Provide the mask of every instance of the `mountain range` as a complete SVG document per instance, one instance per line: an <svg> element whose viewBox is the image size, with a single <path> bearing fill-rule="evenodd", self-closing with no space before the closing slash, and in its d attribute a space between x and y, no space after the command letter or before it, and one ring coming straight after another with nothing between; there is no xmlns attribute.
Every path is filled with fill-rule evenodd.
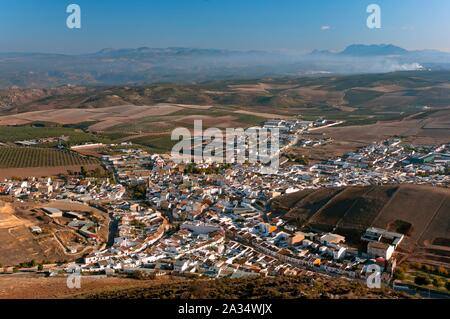
<svg viewBox="0 0 450 319"><path fill-rule="evenodd" d="M380 73L396 71L430 69L435 70L450 69L450 54L433 50L410 51L391 44L373 45L352 44L340 52L321 51L316 50L308 54L296 54L280 52L254 51L240 51L213 49L181 48L155 48L143 47L135 49L104 49L95 53L72 55L41 53L0 53L0 88L19 87L35 88L54 87L64 85L80 85L101 86L147 84L169 82L195 83L214 80L243 79L266 77L296 76L331 74Z"/></svg>

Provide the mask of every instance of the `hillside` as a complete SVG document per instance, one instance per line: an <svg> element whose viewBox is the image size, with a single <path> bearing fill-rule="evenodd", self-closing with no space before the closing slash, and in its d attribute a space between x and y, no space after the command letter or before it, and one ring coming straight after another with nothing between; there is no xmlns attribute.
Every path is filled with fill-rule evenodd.
<svg viewBox="0 0 450 319"><path fill-rule="evenodd" d="M224 81L206 82L194 85L184 84L163 84L147 86L115 87L94 87L64 86L52 89L8 89L0 91L0 115L6 115L47 110L75 108L87 109L129 105L150 106L162 103L191 105L238 106L266 112L270 110L279 113L300 113L307 116L350 117L355 121L359 119L367 119L367 115L372 115L373 121L387 119L397 119L423 111L424 107L441 109L450 106L450 88L448 84L449 71L433 72L417 71L382 74L339 76L282 78L282 79L263 78L256 80Z"/></svg>
<svg viewBox="0 0 450 319"><path fill-rule="evenodd" d="M340 54L344 55L359 56L364 55L362 56L396 55L401 55L406 54L409 52L402 48L392 45L383 44L381 45L365 45L355 44L347 47Z"/></svg>
<svg viewBox="0 0 450 319"><path fill-rule="evenodd" d="M300 116L305 120L315 120L320 117L345 121L341 126L322 130L336 142L316 149L314 154L303 154L314 160L327 159L338 150L346 152L380 139L403 135L411 143L426 144L447 143L449 134L450 100L449 71L413 71L393 73L339 76L264 78L249 80L212 81L194 85L188 84L163 84L144 86L83 87L75 86L65 86L48 89L24 89L16 88L0 91L0 142L10 142L25 138L23 132L56 137L69 134L72 144L88 141L129 141L147 146L158 151L171 149L170 132L177 127L192 127L195 118L203 120L204 127L247 127L261 124L265 119Z"/></svg>
<svg viewBox="0 0 450 319"><path fill-rule="evenodd" d="M436 187L411 185L401 185L399 186L383 186L351 187L336 189L320 189L315 191L307 190L277 198L272 203L272 210L276 213L283 216L298 226L324 231L332 231L346 236L348 242L359 245L359 238L367 227L375 227L387 229L405 234L406 238L399 247L405 259L425 261L437 265L450 265L450 214L450 190Z"/></svg>
<svg viewBox="0 0 450 319"><path fill-rule="evenodd" d="M408 298L408 296L388 289L370 289L360 283L352 282L342 279L329 279L317 276L313 277L296 277L258 278L184 281L175 283L168 283L146 287L127 289L108 289L98 293L82 295L78 298L109 299L230 299L343 299L365 298L370 299L389 299Z"/></svg>

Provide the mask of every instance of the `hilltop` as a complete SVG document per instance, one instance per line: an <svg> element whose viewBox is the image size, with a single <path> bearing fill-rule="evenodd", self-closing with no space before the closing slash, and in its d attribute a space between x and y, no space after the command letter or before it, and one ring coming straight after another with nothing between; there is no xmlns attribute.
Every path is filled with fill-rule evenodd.
<svg viewBox="0 0 450 319"><path fill-rule="evenodd" d="M408 51L400 47L391 44L371 45L367 45L355 44L349 46L339 54L345 55L358 56L373 56L394 55L400 55L408 53Z"/></svg>

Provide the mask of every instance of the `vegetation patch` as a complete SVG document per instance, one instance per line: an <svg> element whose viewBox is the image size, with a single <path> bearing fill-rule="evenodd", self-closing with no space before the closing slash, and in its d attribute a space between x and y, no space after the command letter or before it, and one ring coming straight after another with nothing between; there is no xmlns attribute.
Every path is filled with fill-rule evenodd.
<svg viewBox="0 0 450 319"><path fill-rule="evenodd" d="M0 148L0 168L16 168L39 167L69 166L78 165L90 165L99 164L98 160L92 158L84 157L72 152L45 148L32 148L10 147Z"/></svg>
<svg viewBox="0 0 450 319"><path fill-rule="evenodd" d="M386 288L378 289L370 289L360 283L339 279L332 280L316 277L300 276L302 277L251 278L239 279L195 280L187 280L183 282L155 285L148 287L129 289L117 289L89 295L82 295L81 298L107 299L227 299L317 299L321 298L329 299L340 298L344 299L365 298L377 299L388 298L408 298L408 296Z"/></svg>
<svg viewBox="0 0 450 319"><path fill-rule="evenodd" d="M59 137L63 136L68 137L68 143L72 145L76 145L89 142L104 142L105 138L92 133L88 133L79 128L73 128L58 126L25 125L23 126L0 126L0 142L13 142L27 140L34 140L46 138Z"/></svg>

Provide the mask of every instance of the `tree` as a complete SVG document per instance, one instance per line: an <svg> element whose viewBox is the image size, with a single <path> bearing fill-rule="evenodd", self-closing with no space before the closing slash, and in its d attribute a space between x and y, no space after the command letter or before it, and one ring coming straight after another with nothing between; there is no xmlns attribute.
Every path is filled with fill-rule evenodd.
<svg viewBox="0 0 450 319"><path fill-rule="evenodd" d="M416 285L426 286L430 284L430 280L427 277L423 276L419 275L421 276L417 276L414 281Z"/></svg>
<svg viewBox="0 0 450 319"><path fill-rule="evenodd" d="M80 171L80 173L84 178L87 174L87 172L85 168L83 167L85 166L81 166Z"/></svg>
<svg viewBox="0 0 450 319"><path fill-rule="evenodd" d="M421 270L422 270L426 272L430 272L432 271L432 267L427 265L423 265L421 266Z"/></svg>
<svg viewBox="0 0 450 319"><path fill-rule="evenodd" d="M433 286L438 287L440 287L442 285L441 281L436 278L435 277L432 281Z"/></svg>
<svg viewBox="0 0 450 319"><path fill-rule="evenodd" d="M440 266L439 268L438 266L438 271L439 275L446 276L448 275L448 272L446 268L442 266Z"/></svg>
<svg viewBox="0 0 450 319"><path fill-rule="evenodd" d="M140 185L136 185L130 188L130 192L133 198L139 200L145 200L146 198L147 189L146 185L142 184L138 184Z"/></svg>
<svg viewBox="0 0 450 319"><path fill-rule="evenodd" d="M403 280L405 279L405 274L403 269L402 268L398 268L395 272L394 275L394 279Z"/></svg>

